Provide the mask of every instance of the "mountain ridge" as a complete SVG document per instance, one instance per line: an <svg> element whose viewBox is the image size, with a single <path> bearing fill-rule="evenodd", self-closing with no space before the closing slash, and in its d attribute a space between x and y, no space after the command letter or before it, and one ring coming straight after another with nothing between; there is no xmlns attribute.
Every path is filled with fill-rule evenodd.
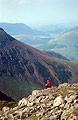
<svg viewBox="0 0 78 120"><path fill-rule="evenodd" d="M0 23L1 28L2 27L15 38L24 43L29 45L33 47L37 46L41 44L47 43L50 39L54 39L50 36L43 35L45 34L41 32L40 34L40 31L38 31L34 30L28 26L22 23ZM32 32L33 30L32 34L31 34L30 30L28 30L26 29L31 29ZM56 55L57 54L53 55L56 56ZM63 56L62 58L64 58Z"/></svg>
<svg viewBox="0 0 78 120"><path fill-rule="evenodd" d="M66 32L77 31L78 31L78 26L77 26L75 27L74 27L66 31Z"/></svg>
<svg viewBox="0 0 78 120"><path fill-rule="evenodd" d="M41 34L45 35L45 33L34 29L27 25L23 23L10 23L0 22L0 27L6 30L6 32L7 32L11 35L23 35L21 34L26 35L32 35L30 36L34 35L32 36L37 35L43 35Z"/></svg>
<svg viewBox="0 0 78 120"><path fill-rule="evenodd" d="M16 34L14 35L19 34L28 34L33 35L31 34L36 34L37 31L34 30L25 24L23 23L8 23L2 22L1 24L0 22L0 27L6 30L10 35L12 35Z"/></svg>

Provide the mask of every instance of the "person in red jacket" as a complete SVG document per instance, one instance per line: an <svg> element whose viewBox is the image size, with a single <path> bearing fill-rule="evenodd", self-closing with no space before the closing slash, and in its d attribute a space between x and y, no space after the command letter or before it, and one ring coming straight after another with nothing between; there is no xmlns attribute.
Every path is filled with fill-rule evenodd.
<svg viewBox="0 0 78 120"><path fill-rule="evenodd" d="M51 84L49 80L47 80L46 88L51 88Z"/></svg>

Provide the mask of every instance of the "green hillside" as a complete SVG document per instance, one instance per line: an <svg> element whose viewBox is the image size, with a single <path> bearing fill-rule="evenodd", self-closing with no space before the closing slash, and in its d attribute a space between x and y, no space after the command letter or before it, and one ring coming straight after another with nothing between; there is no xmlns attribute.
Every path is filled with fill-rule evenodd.
<svg viewBox="0 0 78 120"><path fill-rule="evenodd" d="M40 89L40 86L38 85L32 84L32 86L26 81L22 81L24 82L20 81L14 77L6 75L4 75L4 76L0 78L0 90L8 96L12 97L15 101L17 101L23 97L25 97L29 95L30 93L31 95L31 91L34 89Z"/></svg>
<svg viewBox="0 0 78 120"><path fill-rule="evenodd" d="M61 54L66 57L70 60L73 61L78 62L78 31L73 31L65 33L63 35L53 40L51 40L46 44L42 46L39 46L38 49L43 50L55 51L56 52Z"/></svg>

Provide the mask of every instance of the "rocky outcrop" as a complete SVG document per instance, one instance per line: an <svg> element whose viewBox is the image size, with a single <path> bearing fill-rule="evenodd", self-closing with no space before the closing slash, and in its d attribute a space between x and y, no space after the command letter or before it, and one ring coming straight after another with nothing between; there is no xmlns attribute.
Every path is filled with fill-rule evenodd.
<svg viewBox="0 0 78 120"><path fill-rule="evenodd" d="M2 107L4 108L0 111L0 120L20 120L18 119L23 120L78 120L78 84L71 84L73 85L66 83L62 84L61 83L58 87L54 87L46 89L40 90L34 90L30 96L27 97L29 98L24 98L19 101L17 106L13 108L6 107Z"/></svg>

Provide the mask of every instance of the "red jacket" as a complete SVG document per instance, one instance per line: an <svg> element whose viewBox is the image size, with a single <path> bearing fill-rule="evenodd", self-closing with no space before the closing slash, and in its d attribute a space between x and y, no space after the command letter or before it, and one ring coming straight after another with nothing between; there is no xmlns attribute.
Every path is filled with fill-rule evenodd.
<svg viewBox="0 0 78 120"><path fill-rule="evenodd" d="M50 87L51 87L51 83L49 81L46 85Z"/></svg>

